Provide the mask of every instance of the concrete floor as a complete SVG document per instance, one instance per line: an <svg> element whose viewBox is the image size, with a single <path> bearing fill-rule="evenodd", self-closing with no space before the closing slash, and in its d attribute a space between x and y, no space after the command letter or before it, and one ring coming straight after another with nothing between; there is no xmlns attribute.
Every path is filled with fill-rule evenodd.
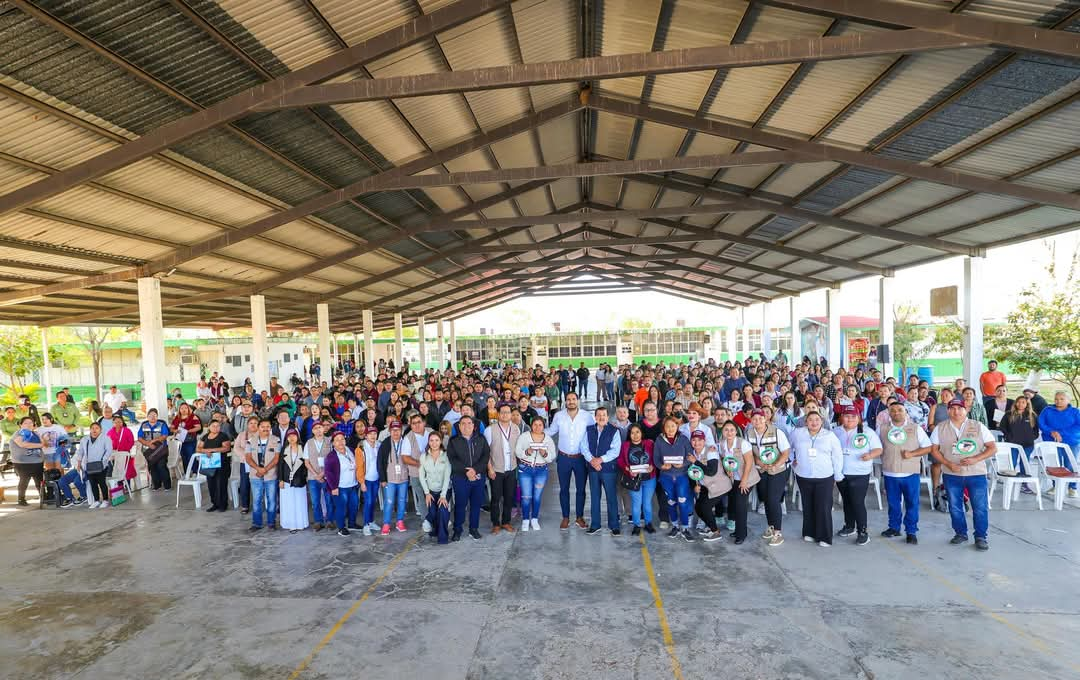
<svg viewBox="0 0 1080 680"><path fill-rule="evenodd" d="M305 663L301 677L478 678L959 678L1080 678L1080 543L1080 511L1037 511L1027 496L1009 512L992 511L991 552L945 545L950 535L945 514L924 511L919 547L877 538L885 519L876 509L870 514L874 540L864 548L841 542L827 550L798 540L799 513L788 514L788 542L772 550L754 537L742 546L682 542L655 535L645 542L672 640L667 646L640 540L558 530L558 502L551 484L544 499L543 531L437 546L411 532L387 538L287 532L249 534L244 516L195 512L188 494L182 510L174 509L174 495L143 493L133 502L104 511L0 508L0 676L12 679L139 677L156 674L185 678L284 678ZM751 535L761 534L763 517L751 515Z"/></svg>

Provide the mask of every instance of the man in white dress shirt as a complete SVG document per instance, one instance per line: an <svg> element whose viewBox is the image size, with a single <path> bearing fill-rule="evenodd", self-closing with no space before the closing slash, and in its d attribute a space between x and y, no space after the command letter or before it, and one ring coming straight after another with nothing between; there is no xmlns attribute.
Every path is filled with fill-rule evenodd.
<svg viewBox="0 0 1080 680"><path fill-rule="evenodd" d="M573 473L576 488L575 505L577 526L583 530L587 527L584 518L586 475L586 462L580 451L586 428L595 422L592 415L580 410L578 398L575 392L568 392L565 398L565 408L555 414L547 433L557 440L558 455L556 459L560 490L559 494L562 513L561 530L569 529L570 495L570 478Z"/></svg>

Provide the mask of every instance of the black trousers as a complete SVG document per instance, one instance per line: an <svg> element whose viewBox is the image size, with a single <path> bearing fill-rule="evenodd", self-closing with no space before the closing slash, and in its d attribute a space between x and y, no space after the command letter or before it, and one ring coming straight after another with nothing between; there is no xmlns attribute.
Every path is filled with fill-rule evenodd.
<svg viewBox="0 0 1080 680"><path fill-rule="evenodd" d="M34 481L36 490L39 496L44 495L43 482L43 465L40 461L36 463L13 463L14 468L18 478L18 501L24 501L27 488L31 479Z"/></svg>
<svg viewBox="0 0 1080 680"><path fill-rule="evenodd" d="M739 484L735 481L734 488L726 495L728 518L735 521L735 529L733 537L737 539L746 539L748 528L749 494L743 494L739 489Z"/></svg>
<svg viewBox="0 0 1080 680"><path fill-rule="evenodd" d="M802 535L811 537L817 542L823 542L831 545L833 536L832 511L834 478L830 476L823 478L808 478L796 477L802 499L803 511L803 520Z"/></svg>
<svg viewBox="0 0 1080 680"><path fill-rule="evenodd" d="M88 473L87 476L88 485L92 492L96 501L102 503L109 504L111 500L107 482L107 473L103 471L99 473Z"/></svg>
<svg viewBox="0 0 1080 680"><path fill-rule="evenodd" d="M223 509L228 509L229 505L229 479L231 471L231 464L226 462L223 458L221 466L214 474L207 479L208 491L212 507Z"/></svg>
<svg viewBox="0 0 1080 680"><path fill-rule="evenodd" d="M777 531L781 531L783 515L782 508L784 497L786 493L790 470L786 469L778 474L763 474L761 480L757 486L757 491L765 506L767 525L772 527Z"/></svg>
<svg viewBox="0 0 1080 680"><path fill-rule="evenodd" d="M670 522L666 492L658 481L656 485L655 495L658 502L658 509L656 513L657 522ZM648 502L652 502L650 498Z"/></svg>
<svg viewBox="0 0 1080 680"><path fill-rule="evenodd" d="M717 531L716 513L718 509L722 512L727 494L722 495L714 498L709 498L709 493L707 489L702 488L695 504L695 511L707 527L712 531Z"/></svg>
<svg viewBox="0 0 1080 680"><path fill-rule="evenodd" d="M869 483L869 475L849 475L836 484L841 494L844 514L844 528L857 528L858 533L865 533L867 529L867 513L865 505L865 498Z"/></svg>
<svg viewBox="0 0 1080 680"><path fill-rule="evenodd" d="M500 473L496 472L494 480L489 480L491 489L490 508L491 521L493 526L510 525L517 486L517 469L508 472Z"/></svg>
<svg viewBox="0 0 1080 680"><path fill-rule="evenodd" d="M148 465L152 483L152 488L155 489L163 488L167 490L171 489L171 475L168 468L168 458L167 454L154 463Z"/></svg>

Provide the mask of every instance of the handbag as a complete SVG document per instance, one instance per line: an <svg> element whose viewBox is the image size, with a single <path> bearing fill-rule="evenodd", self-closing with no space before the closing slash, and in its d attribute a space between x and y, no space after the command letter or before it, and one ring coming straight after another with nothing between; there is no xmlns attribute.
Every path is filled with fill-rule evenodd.
<svg viewBox="0 0 1080 680"><path fill-rule="evenodd" d="M625 474L620 477L619 481L622 487L630 491L635 491L640 490L641 482L637 475L630 476Z"/></svg>
<svg viewBox="0 0 1080 680"><path fill-rule="evenodd" d="M88 475L93 474L100 474L105 472L105 463L101 460L96 461L87 461L86 466L86 471Z"/></svg>
<svg viewBox="0 0 1080 680"><path fill-rule="evenodd" d="M154 465L168 455L168 445L166 441L162 441L150 447L145 447L143 453L148 465Z"/></svg>

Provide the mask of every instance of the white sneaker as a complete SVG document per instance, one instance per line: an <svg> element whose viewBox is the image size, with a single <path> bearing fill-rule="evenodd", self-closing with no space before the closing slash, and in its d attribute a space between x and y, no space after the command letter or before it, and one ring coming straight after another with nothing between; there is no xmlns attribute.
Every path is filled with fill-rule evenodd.
<svg viewBox="0 0 1080 680"><path fill-rule="evenodd" d="M531 521L531 528L536 531L539 531L541 528L540 524L537 518L532 518Z"/></svg>
<svg viewBox="0 0 1080 680"><path fill-rule="evenodd" d="M821 547L828 548L832 547L832 545L823 541L821 541L817 544Z"/></svg>
<svg viewBox="0 0 1080 680"><path fill-rule="evenodd" d="M427 533L431 532L432 528L429 521L425 519L423 522L422 527L423 532Z"/></svg>
<svg viewBox="0 0 1080 680"><path fill-rule="evenodd" d="M815 542L814 538L810 536L803 536L803 540L806 542Z"/></svg>
<svg viewBox="0 0 1080 680"><path fill-rule="evenodd" d="M105 509L109 507L110 503L106 501L101 501L98 506L98 509Z"/></svg>
<svg viewBox="0 0 1080 680"><path fill-rule="evenodd" d="M669 522L665 521L661 521L659 525L659 529L662 530L666 530L670 528L670 526Z"/></svg>
<svg viewBox="0 0 1080 680"><path fill-rule="evenodd" d="M521 524L520 532L528 532L530 529L530 522L527 520L523 520Z"/></svg>
<svg viewBox="0 0 1080 680"><path fill-rule="evenodd" d="M370 525L365 525L363 528L363 535L367 536L371 536L372 534L372 530Z"/></svg>
<svg viewBox="0 0 1080 680"><path fill-rule="evenodd" d="M95 509L99 507L99 503L95 501L88 504L88 509Z"/></svg>

